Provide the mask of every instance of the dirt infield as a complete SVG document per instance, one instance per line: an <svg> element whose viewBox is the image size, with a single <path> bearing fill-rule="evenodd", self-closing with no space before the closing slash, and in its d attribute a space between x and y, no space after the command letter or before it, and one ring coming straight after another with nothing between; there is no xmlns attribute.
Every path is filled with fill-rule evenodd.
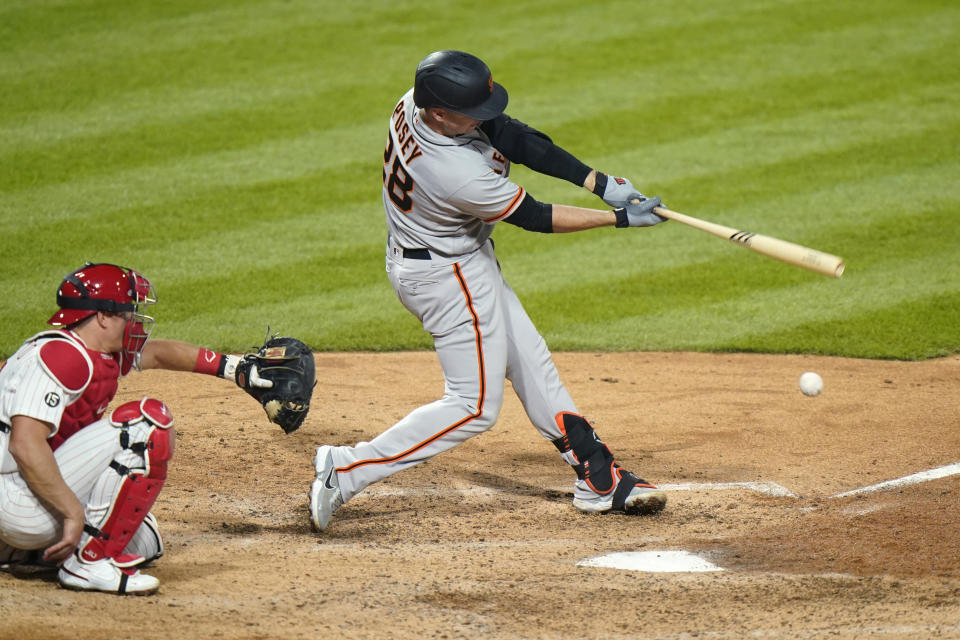
<svg viewBox="0 0 960 640"><path fill-rule="evenodd" d="M313 410L301 430L286 437L241 390L213 378L157 372L134 374L122 384L118 402L150 395L167 401L177 419L177 448L167 486L154 509L165 534L167 554L148 571L163 582L159 594L140 599L60 590L50 574L0 575L0 638L279 638L316 637L377 638L960 638L960 474L871 489L874 485L960 462L960 356L916 363L814 357L675 353L556 354L555 360L573 396L624 466L670 490L666 511L654 517L586 516L571 508L573 473L531 426L511 391L495 428L448 453L373 486L337 512L326 534L312 533L306 509L313 451L318 444L347 444L372 438L406 413L443 393L439 369L433 353L320 354ZM579 566L579 562L614 552L689 550L723 571L662 573ZM826 388L820 397L803 397L795 382L806 369L821 373Z"/></svg>

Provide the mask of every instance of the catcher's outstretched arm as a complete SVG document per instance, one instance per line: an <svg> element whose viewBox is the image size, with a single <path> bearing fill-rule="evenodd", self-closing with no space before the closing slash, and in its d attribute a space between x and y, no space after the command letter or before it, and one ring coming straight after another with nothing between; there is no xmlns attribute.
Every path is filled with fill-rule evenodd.
<svg viewBox="0 0 960 640"><path fill-rule="evenodd" d="M141 352L138 368L142 370L153 369L194 372L217 376L235 382L235 371L241 360L239 356L223 354L185 342L170 340L149 340Z"/></svg>
<svg viewBox="0 0 960 640"><path fill-rule="evenodd" d="M201 350L215 353L192 344L173 340L153 339L147 341L142 350L140 364L140 370L157 369L162 369L178 371L194 371Z"/></svg>

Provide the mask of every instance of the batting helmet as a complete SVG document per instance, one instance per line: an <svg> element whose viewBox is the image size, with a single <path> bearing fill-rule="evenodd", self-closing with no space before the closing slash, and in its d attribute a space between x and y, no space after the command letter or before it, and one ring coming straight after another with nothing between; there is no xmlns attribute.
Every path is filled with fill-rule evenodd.
<svg viewBox="0 0 960 640"><path fill-rule="evenodd" d="M132 312L132 316L124 331L122 372L126 374L146 342L154 324L154 318L146 314L147 307L156 302L156 293L150 282L138 272L128 268L106 263L89 263L66 275L57 291L57 304L60 309L48 320L48 324L59 326L69 326L86 318L99 311L118 313Z"/></svg>
<svg viewBox="0 0 960 640"><path fill-rule="evenodd" d="M414 102L419 108L440 107L480 120L490 120L503 113L508 101L508 94L502 86L493 82L490 70L482 60L468 53L452 50L442 50L430 54L419 63L416 71L414 91Z"/></svg>

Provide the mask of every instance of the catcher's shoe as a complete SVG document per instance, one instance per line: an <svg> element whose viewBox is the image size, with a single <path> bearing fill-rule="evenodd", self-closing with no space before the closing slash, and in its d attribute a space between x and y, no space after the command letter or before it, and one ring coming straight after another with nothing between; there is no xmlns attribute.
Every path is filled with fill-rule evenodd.
<svg viewBox="0 0 960 640"><path fill-rule="evenodd" d="M155 593L159 587L159 582L156 578L142 573L130 566L121 566L143 561L138 556L122 556L116 560L109 558L89 562L82 560L75 552L61 566L58 576L61 585L68 589L110 592L120 594L147 595Z"/></svg>
<svg viewBox="0 0 960 640"><path fill-rule="evenodd" d="M311 521L316 530L321 532L325 530L334 512L341 507L344 503L340 489L336 470L332 458L332 447L328 445L318 447L316 455L313 461L316 472L316 477L311 486L310 505Z"/></svg>
<svg viewBox="0 0 960 640"><path fill-rule="evenodd" d="M653 485L627 471L618 471L620 476L615 490L605 495L595 494L588 498L574 497L573 504L580 511L586 513L597 513L620 512L630 515L645 515L659 512L664 508L667 500L665 492Z"/></svg>

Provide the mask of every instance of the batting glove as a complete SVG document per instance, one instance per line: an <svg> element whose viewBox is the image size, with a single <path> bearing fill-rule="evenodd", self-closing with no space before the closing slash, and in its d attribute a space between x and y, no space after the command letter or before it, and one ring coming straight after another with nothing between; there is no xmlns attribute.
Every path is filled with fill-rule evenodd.
<svg viewBox="0 0 960 640"><path fill-rule="evenodd" d="M595 175L595 179L594 194L600 196L607 205L614 207L625 207L633 200L641 199L644 197L632 184L628 179L613 176L597 171Z"/></svg>
<svg viewBox="0 0 960 640"><path fill-rule="evenodd" d="M630 202L624 207L614 210L616 217L616 227L620 228L627 227L650 227L667 220L667 219L655 213L653 209L661 205L661 199L657 197L650 198L640 195L639 200Z"/></svg>

